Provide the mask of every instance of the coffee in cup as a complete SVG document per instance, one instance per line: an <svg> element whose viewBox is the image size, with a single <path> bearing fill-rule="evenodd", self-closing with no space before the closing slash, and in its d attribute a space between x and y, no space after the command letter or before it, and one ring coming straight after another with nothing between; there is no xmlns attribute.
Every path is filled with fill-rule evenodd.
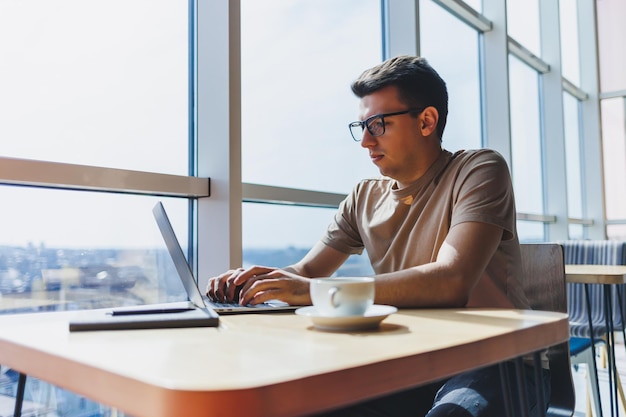
<svg viewBox="0 0 626 417"><path fill-rule="evenodd" d="M338 277L336 278L316 278L311 280L310 285L310 293L312 301L318 315L333 317L346 316L362 316L371 305L373 305L375 293L375 282L374 278L368 277Z"/></svg>

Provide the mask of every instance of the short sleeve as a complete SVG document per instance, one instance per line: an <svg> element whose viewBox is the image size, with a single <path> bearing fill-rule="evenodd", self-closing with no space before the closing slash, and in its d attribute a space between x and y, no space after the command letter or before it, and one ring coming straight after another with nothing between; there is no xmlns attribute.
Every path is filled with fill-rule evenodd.
<svg viewBox="0 0 626 417"><path fill-rule="evenodd" d="M450 227L463 222L474 221L492 224L501 227L504 231L503 240L509 240L514 237L516 228L515 223L515 201L509 168L504 159L500 154L492 150L483 149L473 152L464 165L458 172L458 177L453 191L454 201Z"/></svg>

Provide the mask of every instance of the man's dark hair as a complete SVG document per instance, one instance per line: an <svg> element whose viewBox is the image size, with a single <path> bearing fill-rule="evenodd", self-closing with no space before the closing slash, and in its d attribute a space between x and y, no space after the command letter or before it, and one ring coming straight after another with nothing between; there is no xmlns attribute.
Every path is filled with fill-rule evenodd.
<svg viewBox="0 0 626 417"><path fill-rule="evenodd" d="M357 97L362 98L388 86L396 86L399 93L399 100L411 108L421 108L429 106L435 107L439 114L439 118L436 130L441 141L447 120L448 108L448 95L445 82L434 69L430 66L425 58L406 55L402 55L387 60L380 64L363 72L351 85L351 89Z"/></svg>

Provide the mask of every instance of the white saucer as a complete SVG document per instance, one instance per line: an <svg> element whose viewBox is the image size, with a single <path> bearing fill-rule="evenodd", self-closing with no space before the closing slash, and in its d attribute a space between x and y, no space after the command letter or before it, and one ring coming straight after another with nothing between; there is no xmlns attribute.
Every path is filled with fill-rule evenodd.
<svg viewBox="0 0 626 417"><path fill-rule="evenodd" d="M299 315L308 317L312 319L314 327L323 330L338 331L368 330L377 328L383 320L391 314L397 312L397 308L392 306L384 305L371 305L363 316L346 316L336 317L322 316L318 314L314 306L303 307L296 310L295 313Z"/></svg>

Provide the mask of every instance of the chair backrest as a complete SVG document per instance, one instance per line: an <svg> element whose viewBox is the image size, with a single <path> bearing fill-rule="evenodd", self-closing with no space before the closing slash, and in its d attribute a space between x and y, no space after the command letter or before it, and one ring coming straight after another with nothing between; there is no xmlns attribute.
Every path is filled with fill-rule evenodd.
<svg viewBox="0 0 626 417"><path fill-rule="evenodd" d="M559 242L563 247L566 264L587 264L610 265L626 265L626 242L618 240L567 240Z"/></svg>
<svg viewBox="0 0 626 417"><path fill-rule="evenodd" d="M563 248L560 244L549 243L521 244L521 256L523 271L523 277L522 286L532 309L567 313L565 268ZM548 356L551 375L551 395L548 405L547 416L572 416L575 408L575 393L571 370L569 343L565 342L549 349Z"/></svg>
<svg viewBox="0 0 626 417"><path fill-rule="evenodd" d="M565 279L564 253L561 245L549 243L538 243L536 244L521 244L521 256L524 279L522 283L524 291L532 309L567 313L567 305Z"/></svg>

